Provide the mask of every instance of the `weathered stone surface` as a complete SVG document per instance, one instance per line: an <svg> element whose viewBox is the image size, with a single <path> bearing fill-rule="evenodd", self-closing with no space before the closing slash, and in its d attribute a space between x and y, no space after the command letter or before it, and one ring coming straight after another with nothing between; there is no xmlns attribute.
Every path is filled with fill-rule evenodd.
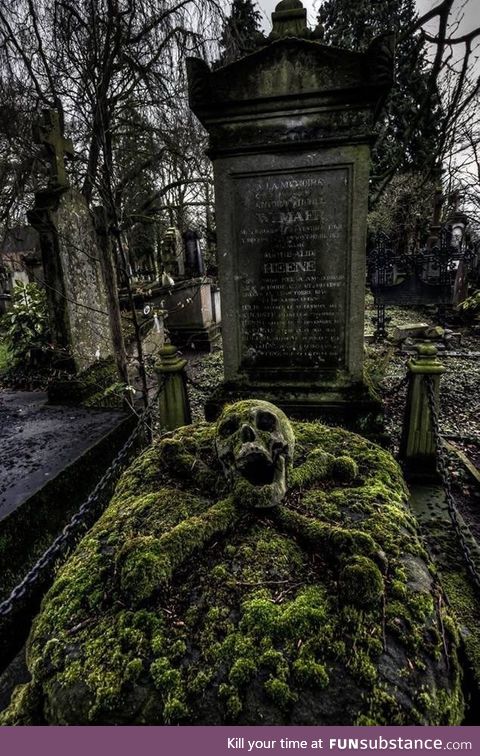
<svg viewBox="0 0 480 756"><path fill-rule="evenodd" d="M181 429L143 454L125 474L110 505L59 574L36 621L28 646L28 663L33 681L19 688L1 721L5 724L221 724L460 724L463 708L456 648L459 638L443 602L438 602L413 517L405 506L406 492L398 466L386 452L353 434L314 423L292 423L295 439L294 465L288 464L288 487L281 505L268 510L256 508L265 488L242 478L233 485L225 478L215 450L215 435L233 415L252 411L253 402L243 402L224 413L218 426L203 424ZM353 458L357 466L342 478L339 458Z"/></svg>
<svg viewBox="0 0 480 756"><path fill-rule="evenodd" d="M425 337L429 327L428 323L421 322L417 323L412 323L396 326L392 334L392 340L396 342L400 342L408 338L420 338Z"/></svg>
<svg viewBox="0 0 480 756"><path fill-rule="evenodd" d="M330 47L309 40L283 36L284 30L310 37L304 25L305 13L300 3L274 13L274 34L281 38L226 67L210 70L202 60L189 59L190 105L209 132L210 150L214 165L219 270L223 304L225 379L241 397L272 389L282 407L305 406L305 386L319 415L328 414L327 406L339 398L325 399L325 394L362 384L363 376L363 353L365 246L369 159L375 112L391 78L392 56L388 43L376 41L366 54Z"/></svg>
<svg viewBox="0 0 480 756"><path fill-rule="evenodd" d="M37 206L29 215L31 224L39 231L50 317L50 323L62 368L72 366L77 373L93 365L96 359L108 357L113 351L105 287L102 275L96 236L91 216L82 196L72 188L55 195L45 192L37 194Z"/></svg>
<svg viewBox="0 0 480 756"><path fill-rule="evenodd" d="M54 110L44 110L34 129L34 140L43 146L49 162L48 187L35 193L35 206L28 214L30 223L39 233L50 320L50 326L59 367L78 373L92 366L97 359L110 357L113 353L112 337L106 288L101 257L102 251L98 244L94 223L84 197L76 190L69 188L64 161L65 157L73 157L73 147L70 141L63 136L60 114Z"/></svg>

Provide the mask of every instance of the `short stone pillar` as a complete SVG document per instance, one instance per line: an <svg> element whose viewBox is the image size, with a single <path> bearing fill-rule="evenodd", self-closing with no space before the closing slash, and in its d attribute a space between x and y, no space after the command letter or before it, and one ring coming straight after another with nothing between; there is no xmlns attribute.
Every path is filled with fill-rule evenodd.
<svg viewBox="0 0 480 756"><path fill-rule="evenodd" d="M416 477L423 476L430 477L435 474L436 466L436 448L431 415L425 378L429 377L433 380L435 401L437 408L439 399L440 375L445 372L445 368L437 358L437 349L433 344L425 343L416 346L418 355L409 362L409 384L400 451L401 456L405 463L407 473Z"/></svg>
<svg viewBox="0 0 480 756"><path fill-rule="evenodd" d="M186 375L184 370L187 360L180 357L175 345L167 344L159 350L160 361L155 365L155 370L159 377L159 384L162 388L159 397L159 409L160 427L162 432L173 430L179 427L190 424L192 420L186 385Z"/></svg>

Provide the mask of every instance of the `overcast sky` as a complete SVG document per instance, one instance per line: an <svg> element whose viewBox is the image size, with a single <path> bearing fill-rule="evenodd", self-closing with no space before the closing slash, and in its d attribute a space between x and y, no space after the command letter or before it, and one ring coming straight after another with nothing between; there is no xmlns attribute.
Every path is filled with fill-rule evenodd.
<svg viewBox="0 0 480 756"><path fill-rule="evenodd" d="M464 18L460 28L462 32L467 32L480 25L480 0L467 0L464 10ZM279 0L256 0L265 19L265 29L271 28L270 16ZM321 0L303 0L303 5L308 10L309 25L314 26L316 22L316 12L321 4ZM440 0L416 0L417 6L420 13L424 13L435 6L439 5ZM465 0L455 0L454 7L460 9ZM435 27L435 22L432 28L432 31ZM350 0L353 4L355 0Z"/></svg>

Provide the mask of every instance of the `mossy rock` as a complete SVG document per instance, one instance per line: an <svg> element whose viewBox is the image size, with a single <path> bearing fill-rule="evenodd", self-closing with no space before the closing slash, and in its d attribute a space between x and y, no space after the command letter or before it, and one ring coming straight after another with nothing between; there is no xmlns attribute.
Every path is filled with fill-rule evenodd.
<svg viewBox="0 0 480 756"><path fill-rule="evenodd" d="M31 682L18 688L0 721L4 724L293 724L316 725L365 724L453 725L462 722L463 702L457 653L458 635L426 565L415 522L406 505L406 492L400 470L389 453L353 434L313 423L293 423L296 442L291 484L282 506L264 510L251 509L229 493L214 449L214 425L202 424L182 429L153 445L126 471L107 510L60 571L35 622L27 648ZM294 473L320 448L336 457L356 460L344 481Z"/></svg>

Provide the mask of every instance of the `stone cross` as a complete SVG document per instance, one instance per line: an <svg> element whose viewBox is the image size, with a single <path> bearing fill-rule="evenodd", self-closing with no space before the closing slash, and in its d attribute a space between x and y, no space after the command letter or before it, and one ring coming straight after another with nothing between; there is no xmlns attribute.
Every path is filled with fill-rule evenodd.
<svg viewBox="0 0 480 756"><path fill-rule="evenodd" d="M68 183L65 170L65 158L73 158L74 154L73 144L70 139L66 139L63 135L58 111L54 110L44 109L38 122L34 125L33 134L34 143L44 145L50 167L49 187L67 187Z"/></svg>

